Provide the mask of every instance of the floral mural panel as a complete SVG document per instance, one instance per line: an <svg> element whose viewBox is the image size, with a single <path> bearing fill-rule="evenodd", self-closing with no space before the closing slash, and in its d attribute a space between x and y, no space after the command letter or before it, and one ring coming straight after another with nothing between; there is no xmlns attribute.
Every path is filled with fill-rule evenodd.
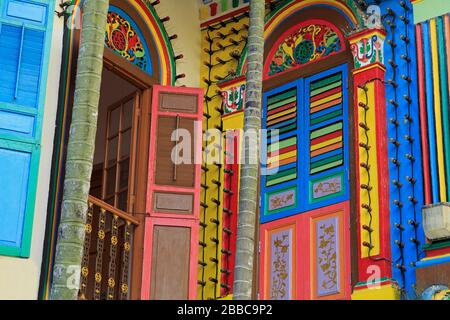
<svg viewBox="0 0 450 320"><path fill-rule="evenodd" d="M289 228L277 232L273 232L270 237L270 290L269 294L271 300L288 300L292 299L293 291L292 281L293 269L292 243L293 237L293 230Z"/></svg>
<svg viewBox="0 0 450 320"><path fill-rule="evenodd" d="M329 176L316 180L312 184L312 200L318 200L329 197L335 195L340 195L343 190L343 177L342 173L337 175Z"/></svg>
<svg viewBox="0 0 450 320"><path fill-rule="evenodd" d="M117 9L117 11L110 11L107 16L107 23L105 35L105 46L113 51L129 62L143 70L151 74L151 63L149 60L149 53L144 40L137 29L137 27L126 14Z"/></svg>
<svg viewBox="0 0 450 320"><path fill-rule="evenodd" d="M288 209L296 206L296 196L297 188L291 188L291 189L280 191L282 192L277 192L273 193L268 196L268 208L269 214L275 212L280 211L278 210Z"/></svg>
<svg viewBox="0 0 450 320"><path fill-rule="evenodd" d="M270 62L269 70L267 72L269 77L280 73L291 70L308 63L317 61L332 54L340 52L344 49L344 45L337 30L324 22L316 21L312 21L300 24L288 33L279 44L275 46L275 51L272 51L268 58Z"/></svg>
<svg viewBox="0 0 450 320"><path fill-rule="evenodd" d="M336 294L340 292L340 272L339 231L339 222L338 217L332 217L315 222L316 234L316 280L317 296L320 297Z"/></svg>

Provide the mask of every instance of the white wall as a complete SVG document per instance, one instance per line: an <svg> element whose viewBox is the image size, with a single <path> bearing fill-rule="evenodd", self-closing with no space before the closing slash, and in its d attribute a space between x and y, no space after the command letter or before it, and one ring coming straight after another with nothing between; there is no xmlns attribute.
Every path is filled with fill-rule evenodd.
<svg viewBox="0 0 450 320"><path fill-rule="evenodd" d="M15 258L0 256L0 300L11 299L30 300L37 299L38 293L46 222L48 197L55 126L58 98L59 79L60 75L63 28L64 25L63 20L54 15L54 22L51 52L47 88L45 108L43 120L43 127L41 153L34 218L30 259Z"/></svg>
<svg viewBox="0 0 450 320"><path fill-rule="evenodd" d="M199 4L197 0L163 0L159 5L155 6L156 10L161 18L168 16L172 19L164 24L169 35L177 34L178 38L172 41L175 53L175 55L184 54L184 59L177 61L177 74L186 74L186 78L179 80L176 84L177 86L184 85L191 87L200 87L200 61L201 39L199 11Z"/></svg>

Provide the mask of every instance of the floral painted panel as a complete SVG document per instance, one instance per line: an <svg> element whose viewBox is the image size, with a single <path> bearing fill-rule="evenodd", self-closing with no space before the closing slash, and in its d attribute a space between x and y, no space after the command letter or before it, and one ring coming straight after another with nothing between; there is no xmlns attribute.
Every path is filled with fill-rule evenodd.
<svg viewBox="0 0 450 320"><path fill-rule="evenodd" d="M318 199L326 197L330 195L336 194L341 192L342 190L342 177L341 175L333 177L323 180L319 181L313 184L313 199Z"/></svg>
<svg viewBox="0 0 450 320"><path fill-rule="evenodd" d="M293 188L293 189L280 192L270 195L268 199L268 208L269 212L286 208L294 206L296 203L296 188Z"/></svg>
<svg viewBox="0 0 450 320"><path fill-rule="evenodd" d="M128 19L117 12L109 11L107 18L107 23L105 35L105 45L116 53L121 56L129 62L137 66L144 71L151 73L151 64L148 60L148 52L146 52L146 48L144 43L136 29Z"/></svg>
<svg viewBox="0 0 450 320"><path fill-rule="evenodd" d="M338 293L340 292L340 285L339 246L339 222L338 217L333 217L316 222L316 242L317 262L316 266L317 278L317 296L321 297Z"/></svg>
<svg viewBox="0 0 450 320"><path fill-rule="evenodd" d="M271 76L297 67L323 58L333 53L340 52L343 47L339 35L331 27L324 24L317 23L313 23L302 26L289 35L277 48L273 56L268 58L271 59L268 75Z"/></svg>
<svg viewBox="0 0 450 320"><path fill-rule="evenodd" d="M292 275L293 271L292 265L293 261L292 252L292 229L288 229L273 233L272 233L270 241L271 250L270 251L270 300L287 300L292 299Z"/></svg>

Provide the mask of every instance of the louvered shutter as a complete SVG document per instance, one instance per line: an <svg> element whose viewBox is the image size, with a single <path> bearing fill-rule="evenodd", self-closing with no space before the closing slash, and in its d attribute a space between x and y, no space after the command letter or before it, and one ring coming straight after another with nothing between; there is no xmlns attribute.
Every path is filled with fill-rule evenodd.
<svg viewBox="0 0 450 320"><path fill-rule="evenodd" d="M309 210L348 200L349 196L348 183L349 168L348 107L347 93L348 89L347 66L345 65L318 74L305 80L305 106L307 106L304 119L306 143L308 147L304 151L306 168L305 179L308 183L308 200L305 209Z"/></svg>
<svg viewBox="0 0 450 320"><path fill-rule="evenodd" d="M261 183L261 222L263 223L279 219L348 200L349 195L348 106L347 92L348 86L347 65L342 65L307 78L301 79L264 93L263 126L266 130L262 153L264 157Z"/></svg>
<svg viewBox="0 0 450 320"><path fill-rule="evenodd" d="M299 136L298 124L299 122L299 101L301 101L301 83L294 83L285 85L269 92L264 95L263 126L266 131L262 136L268 139L263 139L263 148L261 152L264 157L262 183L261 187L262 193L262 208L261 221L264 222L297 213L298 209L297 183L301 173L301 169L298 162L299 158L298 150Z"/></svg>
<svg viewBox="0 0 450 320"><path fill-rule="evenodd" d="M148 172L147 207L146 228L145 232L142 298L155 300L166 299L195 299L197 287L197 267L199 220L202 138L203 94L201 89L155 86L153 92L149 170ZM175 151L175 145L183 144L187 149ZM178 157L185 159L189 163L180 163Z"/></svg>
<svg viewBox="0 0 450 320"><path fill-rule="evenodd" d="M1 54L0 63L0 174L2 185L0 192L1 223L0 228L0 254L27 257L29 253L39 159L39 152L42 116L44 107L46 70L48 55L46 48L50 45L51 14L54 5L53 1L39 1L5 0L0 3L0 50Z"/></svg>

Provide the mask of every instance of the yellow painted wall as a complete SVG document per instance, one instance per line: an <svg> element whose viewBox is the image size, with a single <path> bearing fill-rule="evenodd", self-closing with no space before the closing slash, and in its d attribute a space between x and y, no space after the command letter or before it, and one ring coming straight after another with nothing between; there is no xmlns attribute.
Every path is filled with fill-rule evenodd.
<svg viewBox="0 0 450 320"><path fill-rule="evenodd" d="M0 300L20 299L21 300L35 300L38 296L39 283L42 259L43 247L47 210L47 204L49 188L55 124L57 109L59 82L61 63L63 20L54 15L54 25L47 88L45 108L43 120L43 128L40 163L38 180L30 258L26 259L0 256Z"/></svg>
<svg viewBox="0 0 450 320"><path fill-rule="evenodd" d="M375 87L373 82L367 85L367 102L366 99L366 94L363 89L358 89L358 103L363 103L369 106L367 113L367 124L370 129L367 133L369 145L372 146L369 152L370 177L365 169L360 167L360 184L368 184L370 179L370 185L373 189L370 191L370 195L372 211L372 222L369 213L366 209L360 208L360 226L361 242L360 247L361 253L361 257L365 258L369 256L369 249L361 244L365 241L371 243L374 247L370 252L371 257L380 254L380 240L379 217L380 213L378 199L378 172L376 142L376 126L375 121L376 117L375 110ZM359 188L361 204L369 204L369 191ZM365 149L359 147L359 158L360 162L367 162L367 154ZM367 140L364 129L359 127L359 142L367 143ZM358 123L364 122L365 116L365 112L363 108L358 108ZM369 233L361 227L364 225L371 226L373 230L371 240L370 242Z"/></svg>
<svg viewBox="0 0 450 320"><path fill-rule="evenodd" d="M169 16L170 20L164 24L169 35L177 34L179 37L171 42L174 48L175 55L183 54L185 58L177 61L177 74L185 74L186 78L178 80L176 86L184 85L191 87L200 87L200 79L199 75L200 63L200 58L199 53L201 49L200 32L199 23L200 25L199 14L199 4L197 0L164 0L154 7L161 18Z"/></svg>

